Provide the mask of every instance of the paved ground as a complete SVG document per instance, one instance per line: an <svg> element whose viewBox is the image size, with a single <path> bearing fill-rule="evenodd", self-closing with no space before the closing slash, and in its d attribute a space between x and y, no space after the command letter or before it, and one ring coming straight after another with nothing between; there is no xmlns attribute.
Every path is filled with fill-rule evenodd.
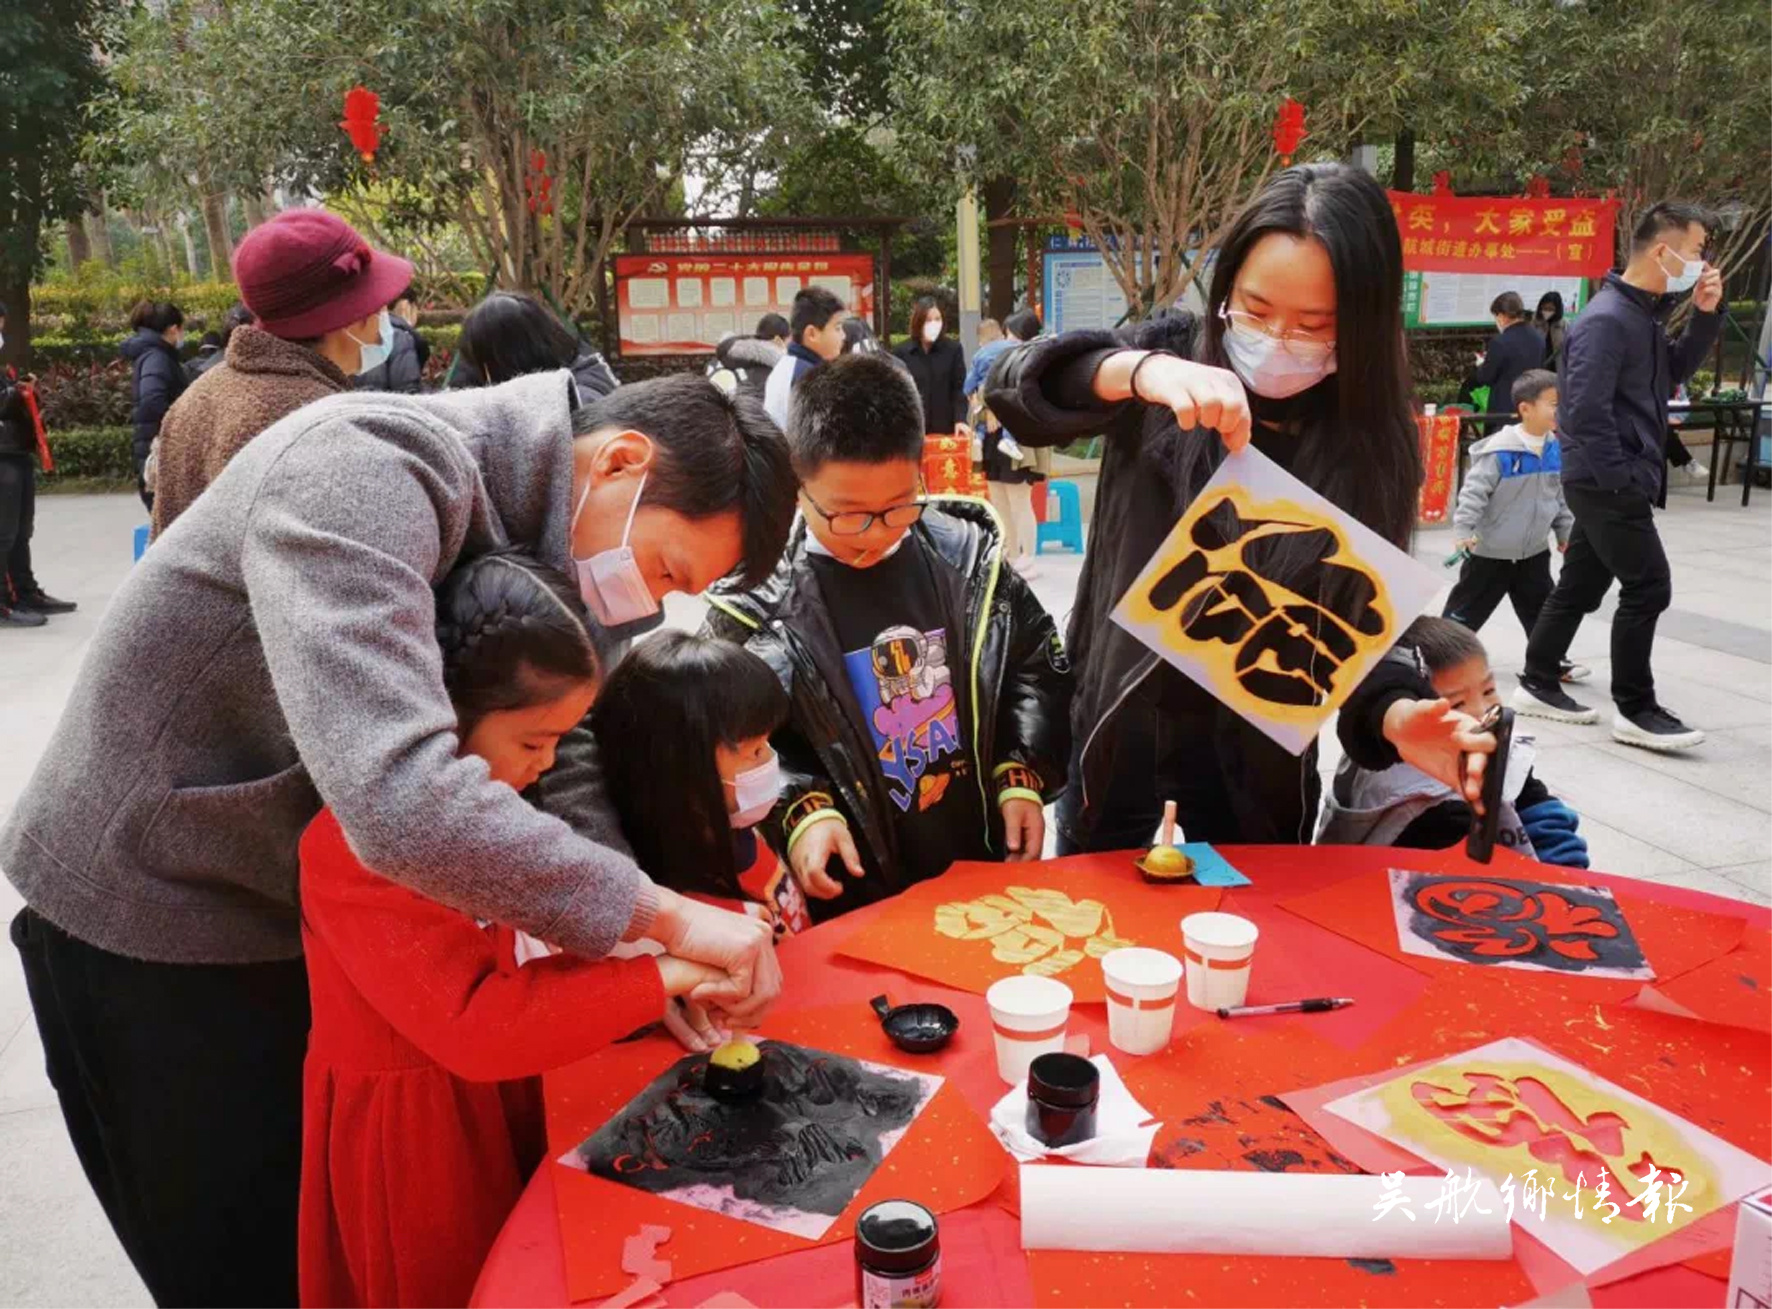
<svg viewBox="0 0 1772 1309"><path fill-rule="evenodd" d="M1686 756L1661 757L1612 743L1606 726L1570 728L1540 723L1540 774L1579 811L1598 868L1772 904L1772 560L1772 495L1761 493L1745 512L1731 497L1707 505L1699 488L1678 490L1660 524L1673 562L1675 607L1662 621L1655 663L1663 701L1711 737L1704 747ZM15 952L0 946L0 1305L148 1305L149 1299L115 1242L81 1176L49 1088ZM130 566L130 530L143 516L131 497L53 497L40 502L37 547L40 574L51 590L81 602L81 612L37 631L0 633L0 820L11 809L68 695L83 651L109 599ZM1585 626L1572 654L1595 667L1594 680L1577 693L1603 705L1608 669L1608 609ZM1068 612L1080 560L1049 556L1035 588L1051 610ZM1497 670L1512 675L1520 666L1525 638L1504 610L1483 632ZM1448 531L1424 532L1417 553L1437 566L1450 550ZM700 615L696 601L672 602L671 621L690 626ZM0 880L0 917L9 920L19 901Z"/></svg>

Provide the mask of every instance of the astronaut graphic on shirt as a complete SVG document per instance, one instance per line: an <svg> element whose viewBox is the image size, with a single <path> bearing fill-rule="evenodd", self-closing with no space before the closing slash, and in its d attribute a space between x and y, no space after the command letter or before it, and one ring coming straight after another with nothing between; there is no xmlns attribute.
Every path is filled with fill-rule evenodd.
<svg viewBox="0 0 1772 1309"><path fill-rule="evenodd" d="M967 772L955 689L949 666L945 630L939 627L925 633L900 623L881 630L868 648L847 652L845 662L849 678L870 731L890 797L900 813L927 811L940 803L956 775Z"/></svg>

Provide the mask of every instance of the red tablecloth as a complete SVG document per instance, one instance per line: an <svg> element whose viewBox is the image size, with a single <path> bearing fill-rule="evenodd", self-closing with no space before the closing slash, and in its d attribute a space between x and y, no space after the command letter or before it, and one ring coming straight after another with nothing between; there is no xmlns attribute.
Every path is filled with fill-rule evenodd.
<svg viewBox="0 0 1772 1309"><path fill-rule="evenodd" d="M1428 982L1422 974L1277 908L1280 901L1355 874L1400 864L1425 870L1472 868L1461 852L1394 851L1377 847L1224 847L1227 858L1253 879L1254 885L1227 891L1224 908L1254 920L1263 931L1248 1002L1263 1003L1321 994L1351 995L1360 1002L1352 1008L1306 1018L1242 1019L1253 1028L1303 1022L1315 1036L1354 1049L1414 1001ZM1006 1090L996 1074L988 1014L982 998L836 956L834 947L882 907L873 905L794 938L780 948L786 981L782 1009L856 1002L887 991L895 1002L939 999L960 1014L962 1029L952 1046L931 1062L985 1116ZM569 1303L554 1189L554 1164L543 1165L513 1212L483 1271L472 1302L478 1306L563 1306ZM943 1217L944 1306L1030 1305L1034 1298L1016 1219L992 1201ZM853 1305L852 1246L842 1242L670 1284L663 1295L671 1306L696 1306L721 1291L735 1291L760 1306L791 1304L817 1308ZM1667 1305L1718 1306L1724 1301L1724 1283L1677 1264L1589 1292L1595 1306ZM1701 893L1596 872L1588 879L1665 903L1737 915L1757 926L1772 926L1772 910ZM1087 1033L1096 1051L1107 1048L1105 1008L1085 1004L1072 1011L1071 1031ZM1177 1011L1178 1030L1195 1023L1220 1021L1182 1004ZM1496 871L1535 867L1506 852L1497 852ZM1124 856L1089 856L1123 869Z"/></svg>

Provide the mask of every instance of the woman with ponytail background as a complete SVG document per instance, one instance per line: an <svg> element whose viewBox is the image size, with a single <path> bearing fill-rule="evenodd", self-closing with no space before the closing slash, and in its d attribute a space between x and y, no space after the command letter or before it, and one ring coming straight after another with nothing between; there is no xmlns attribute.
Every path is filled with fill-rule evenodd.
<svg viewBox="0 0 1772 1309"><path fill-rule="evenodd" d="M485 1256L545 1150L538 1075L579 1060L663 1016L667 1001L725 976L717 970L666 955L592 962L566 955L505 925L482 922L375 875L355 857L331 811L321 811L301 841L302 932L314 1016L305 1066L299 1250L301 1304L311 1306L425 1306L466 1304ZM437 590L437 634L462 757L481 760L491 780L524 792L552 765L557 741L587 714L598 690L599 665L575 589L564 576L519 553L494 553L457 567Z"/></svg>
<svg viewBox="0 0 1772 1309"><path fill-rule="evenodd" d="M1057 807L1061 853L1148 845L1166 800L1175 800L1187 839L1220 842L1309 843L1321 790L1314 745L1297 759L1109 620L1111 612L1229 450L1252 445L1384 538L1406 549L1414 524L1422 468L1409 396L1401 313L1402 259L1397 227L1382 188L1362 170L1337 164L1295 166L1275 176L1233 221L1217 249L1204 318L1170 310L1123 333L1074 332L1029 343L1004 356L993 371L986 402L1023 445L1054 445L1102 432L1106 436L1095 515L1066 645L1076 672L1071 786ZM1362 761L1403 758L1455 787L1476 784L1490 739L1417 682L1369 680L1341 713L1342 742Z"/></svg>

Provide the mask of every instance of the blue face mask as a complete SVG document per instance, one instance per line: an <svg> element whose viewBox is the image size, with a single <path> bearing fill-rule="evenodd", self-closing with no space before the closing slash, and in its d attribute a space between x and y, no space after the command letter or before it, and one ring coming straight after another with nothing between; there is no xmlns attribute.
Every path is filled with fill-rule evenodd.
<svg viewBox="0 0 1772 1309"><path fill-rule="evenodd" d="M1692 288L1703 272L1704 264L1703 259L1686 260L1676 252L1670 249L1669 253L1682 260L1682 271L1678 274L1668 274L1666 294L1680 294Z"/></svg>
<svg viewBox="0 0 1772 1309"><path fill-rule="evenodd" d="M346 332L360 347L360 359L357 371L358 375L366 374L386 363L392 352L393 330L390 312L385 307L380 313L378 323L380 338L377 343L366 343Z"/></svg>

